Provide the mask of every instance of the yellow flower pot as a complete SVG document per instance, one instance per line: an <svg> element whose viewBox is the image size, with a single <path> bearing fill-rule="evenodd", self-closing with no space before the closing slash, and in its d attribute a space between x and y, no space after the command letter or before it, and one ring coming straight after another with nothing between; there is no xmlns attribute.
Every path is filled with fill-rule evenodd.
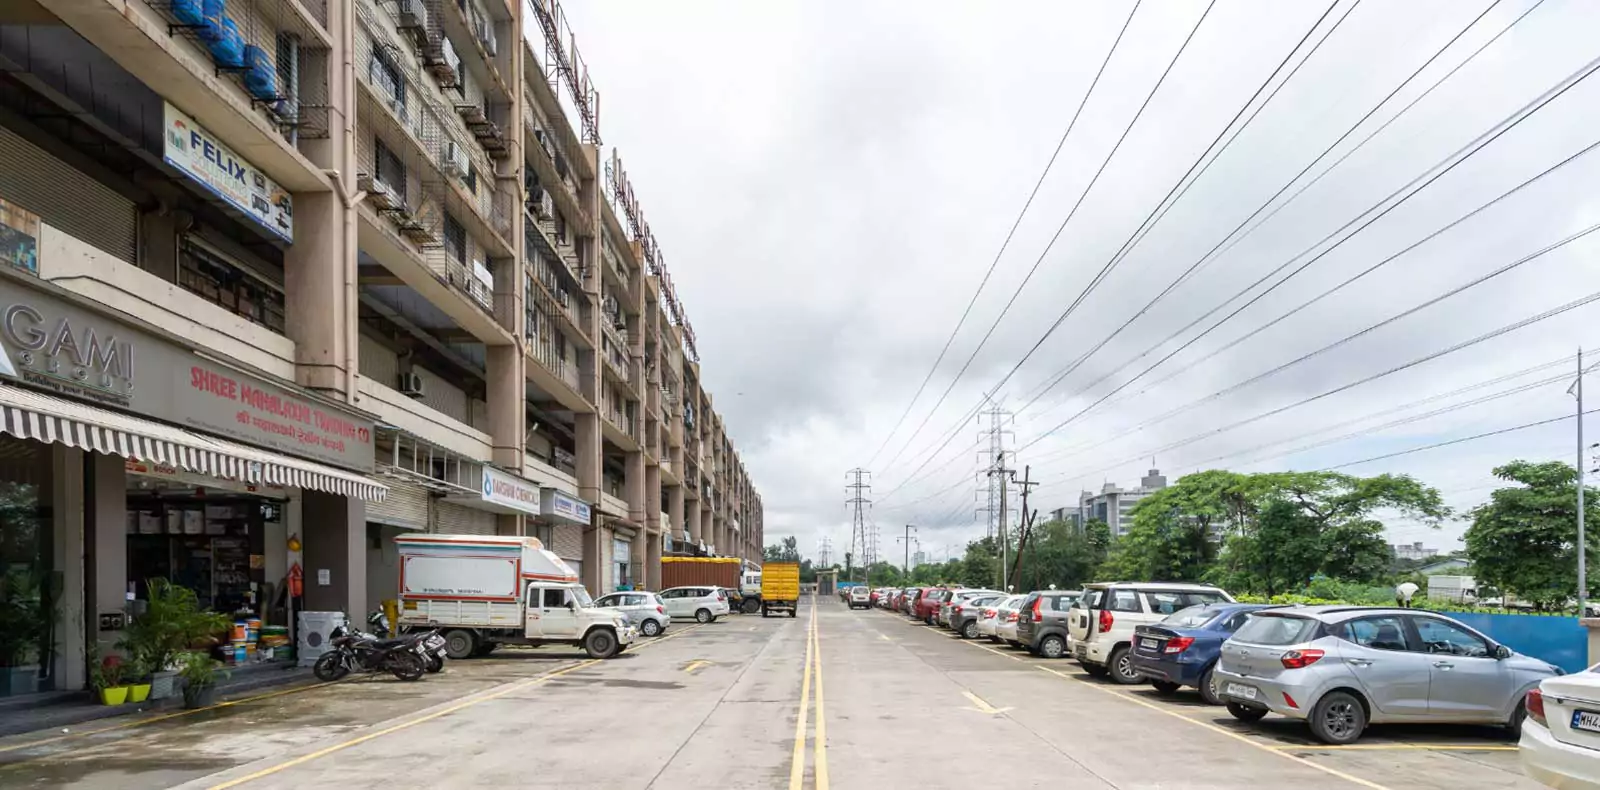
<svg viewBox="0 0 1600 790"><path fill-rule="evenodd" d="M133 703L138 703L146 701L151 691L151 684L145 683L143 684L135 684L129 687L127 701Z"/></svg>
<svg viewBox="0 0 1600 790"><path fill-rule="evenodd" d="M126 686L120 686L116 687L110 687L101 689L99 693L102 704L111 706L124 704L127 700L130 688Z"/></svg>

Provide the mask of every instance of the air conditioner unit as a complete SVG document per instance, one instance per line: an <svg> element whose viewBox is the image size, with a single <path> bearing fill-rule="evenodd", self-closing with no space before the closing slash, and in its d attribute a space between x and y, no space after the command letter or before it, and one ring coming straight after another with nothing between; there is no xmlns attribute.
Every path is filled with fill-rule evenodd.
<svg viewBox="0 0 1600 790"><path fill-rule="evenodd" d="M497 55L497 39L492 21L484 18L475 16L475 34L489 56Z"/></svg>
<svg viewBox="0 0 1600 790"><path fill-rule="evenodd" d="M423 396L424 392L424 388L423 381L419 374L412 372L404 372L399 375L399 389L402 394L414 398L419 398Z"/></svg>
<svg viewBox="0 0 1600 790"><path fill-rule="evenodd" d="M459 178L466 178L470 171L470 162L467 152L463 146L452 140L446 142L443 160L441 164L445 174Z"/></svg>
<svg viewBox="0 0 1600 790"><path fill-rule="evenodd" d="M388 186L371 174L361 173L358 177L357 184L359 189L367 193L366 201L379 210L391 210L401 207L396 195Z"/></svg>
<svg viewBox="0 0 1600 790"><path fill-rule="evenodd" d="M420 47L425 45L427 38L427 29L429 25L428 9L423 0L398 0L397 9L397 28L412 37L415 44Z"/></svg>

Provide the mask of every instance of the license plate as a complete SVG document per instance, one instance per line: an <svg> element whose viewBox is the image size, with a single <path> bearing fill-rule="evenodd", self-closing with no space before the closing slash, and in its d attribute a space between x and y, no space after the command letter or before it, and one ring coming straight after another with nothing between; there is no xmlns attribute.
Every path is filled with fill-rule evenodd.
<svg viewBox="0 0 1600 790"><path fill-rule="evenodd" d="M443 647L445 643L444 637L437 636L428 638L425 642L426 646L431 649Z"/></svg>
<svg viewBox="0 0 1600 790"><path fill-rule="evenodd" d="M1159 649L1159 642L1154 639L1142 639L1140 643L1141 648L1147 649L1153 651Z"/></svg>
<svg viewBox="0 0 1600 790"><path fill-rule="evenodd" d="M1233 683L1228 683L1225 690L1226 694L1252 700L1256 699L1258 691L1255 687Z"/></svg>
<svg viewBox="0 0 1600 790"><path fill-rule="evenodd" d="M1571 729L1595 732L1600 732L1600 712L1578 710L1573 713L1571 725Z"/></svg>
<svg viewBox="0 0 1600 790"><path fill-rule="evenodd" d="M434 652L438 658L443 659L447 658L447 652L443 647Z"/></svg>

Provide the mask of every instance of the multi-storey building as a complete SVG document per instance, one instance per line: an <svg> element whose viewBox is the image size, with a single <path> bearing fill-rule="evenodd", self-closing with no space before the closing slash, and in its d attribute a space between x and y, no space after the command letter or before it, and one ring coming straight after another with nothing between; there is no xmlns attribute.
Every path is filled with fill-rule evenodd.
<svg viewBox="0 0 1600 790"><path fill-rule="evenodd" d="M82 686L86 644L112 641L157 576L194 589L206 605L281 622L298 609L368 612L402 584L391 537L405 531L534 535L575 565L592 591L656 586L663 550L760 558L763 505L704 390L692 333L618 164L609 178L598 134L598 106L555 0L15 0L0 7L0 484L0 602L28 615L7 637L0 694Z"/></svg>
<svg viewBox="0 0 1600 790"><path fill-rule="evenodd" d="M1126 535L1132 525L1131 511L1137 503L1154 492L1166 488L1168 480L1157 470L1151 469L1137 487L1124 489L1112 483L1106 483L1100 492L1083 491L1081 495L1075 523L1080 529L1090 521L1099 520L1107 524L1110 535L1114 538ZM1067 515L1058 510L1059 518Z"/></svg>

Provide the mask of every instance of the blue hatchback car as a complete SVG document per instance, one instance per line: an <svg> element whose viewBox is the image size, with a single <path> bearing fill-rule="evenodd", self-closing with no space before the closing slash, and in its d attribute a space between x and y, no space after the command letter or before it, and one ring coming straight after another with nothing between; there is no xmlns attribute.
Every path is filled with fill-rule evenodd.
<svg viewBox="0 0 1600 790"><path fill-rule="evenodd" d="M1251 613L1273 607L1262 604L1217 603L1189 607L1176 612L1154 625L1136 626L1130 657L1134 670L1145 676L1160 693L1171 694L1184 686L1197 688L1209 704L1221 704L1222 700L1214 684L1212 671L1220 656L1222 644L1245 623Z"/></svg>

